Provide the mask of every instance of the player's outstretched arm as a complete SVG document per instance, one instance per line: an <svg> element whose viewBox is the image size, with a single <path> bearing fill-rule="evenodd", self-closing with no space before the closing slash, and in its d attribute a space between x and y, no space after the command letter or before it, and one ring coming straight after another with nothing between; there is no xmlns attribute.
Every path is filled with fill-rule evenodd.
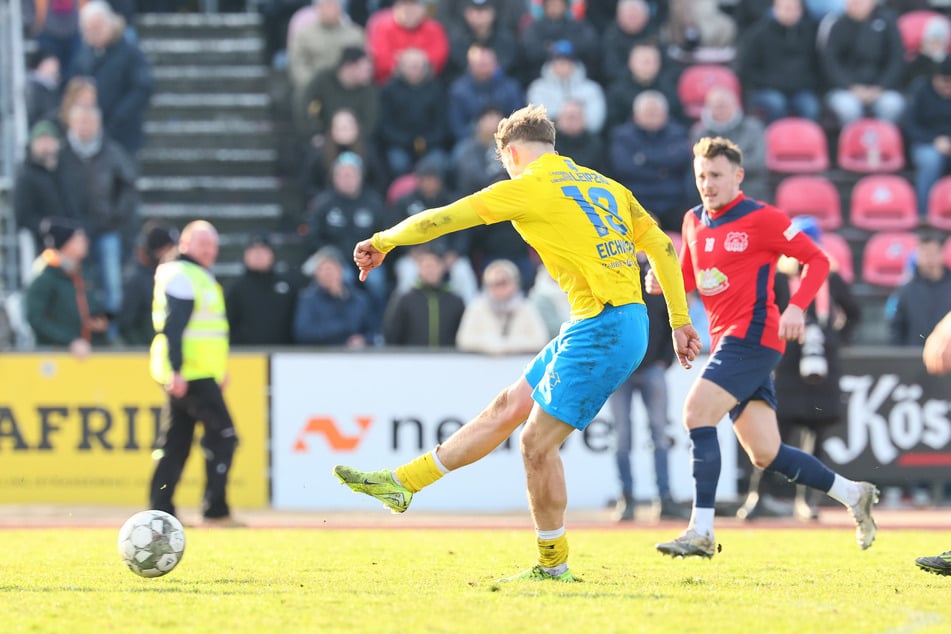
<svg viewBox="0 0 951 634"><path fill-rule="evenodd" d="M702 343L698 333L692 325L688 324L672 331L672 335L675 352L682 367L689 370L692 366L691 362L695 360L702 348Z"/></svg>
<svg viewBox="0 0 951 634"><path fill-rule="evenodd" d="M928 372L934 374L943 374L951 372L951 312L949 312L935 327L926 340L923 350L923 360Z"/></svg>

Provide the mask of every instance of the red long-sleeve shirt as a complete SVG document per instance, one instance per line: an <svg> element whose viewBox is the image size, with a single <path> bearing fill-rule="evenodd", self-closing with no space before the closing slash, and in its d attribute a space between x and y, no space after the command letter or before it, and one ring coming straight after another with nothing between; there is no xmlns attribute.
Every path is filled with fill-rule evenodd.
<svg viewBox="0 0 951 634"><path fill-rule="evenodd" d="M683 246L680 257L686 291L698 290L709 318L712 345L714 349L722 336L730 336L752 341L781 352L785 352L785 341L779 338L779 311L775 303L774 277L777 260L781 254L793 257L803 264L801 284L789 302L805 310L827 277L830 267L829 258L810 239L792 226L789 217L782 211L768 204L745 197L742 193L725 207L715 211L705 209L700 205L687 212L682 225Z"/></svg>

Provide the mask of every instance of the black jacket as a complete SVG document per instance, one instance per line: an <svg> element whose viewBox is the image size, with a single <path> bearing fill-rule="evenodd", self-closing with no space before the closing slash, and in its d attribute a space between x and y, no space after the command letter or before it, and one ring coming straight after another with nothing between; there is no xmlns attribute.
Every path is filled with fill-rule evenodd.
<svg viewBox="0 0 951 634"><path fill-rule="evenodd" d="M788 93L806 90L813 91L819 89L820 77L816 47L817 25L805 14L795 26L787 27L778 22L772 15L768 14L755 24L740 44L737 72L745 90L773 89Z"/></svg>
<svg viewBox="0 0 951 634"><path fill-rule="evenodd" d="M799 369L802 356L802 346L796 341L787 342L786 351L775 371L775 384L778 404L777 415L780 421L819 427L834 423L841 417L843 410L843 396L839 383L842 374L840 358L841 347L849 342L851 335L861 318L861 309L848 284L837 273L831 272L828 279L830 304L845 319L843 328L838 331L833 325L834 320L831 316L821 327L824 339L823 350L828 369L825 377L806 380ZM789 297L788 280L785 275L777 274L777 303L784 310ZM806 324L818 323L814 301L806 311Z"/></svg>
<svg viewBox="0 0 951 634"><path fill-rule="evenodd" d="M66 204L58 170L51 172L28 157L18 172L14 187L14 209L18 227L28 229L33 235L39 250L42 250L42 239L39 232L39 225L44 218L70 216L72 211Z"/></svg>
<svg viewBox="0 0 951 634"><path fill-rule="evenodd" d="M123 286L122 301L116 320L122 340L126 345L135 346L149 346L154 336L154 331L152 319L152 311L154 284L155 266L147 266L139 262L135 262L128 272Z"/></svg>
<svg viewBox="0 0 951 634"><path fill-rule="evenodd" d="M288 280L273 271L252 271L248 270L233 283L226 296L226 302L230 331L230 340L233 345L288 345L293 342L292 331L297 294L296 290Z"/></svg>
<svg viewBox="0 0 951 634"><path fill-rule="evenodd" d="M873 85L891 89L899 88L902 76L904 48L894 16L887 10L878 6L867 20L858 22L844 14L838 17L829 29L827 40L821 50L822 62L829 88L845 88L857 84Z"/></svg>
<svg viewBox="0 0 951 634"><path fill-rule="evenodd" d="M383 325L384 343L388 345L430 347L455 347L456 336L465 307L464 301L458 296L443 287L418 286L408 291L392 298L386 309Z"/></svg>
<svg viewBox="0 0 951 634"><path fill-rule="evenodd" d="M891 343L895 345L923 347L926 338L938 323L951 309L951 272L946 268L941 280L933 281L922 276L917 271L910 280L896 291L895 311L889 325Z"/></svg>

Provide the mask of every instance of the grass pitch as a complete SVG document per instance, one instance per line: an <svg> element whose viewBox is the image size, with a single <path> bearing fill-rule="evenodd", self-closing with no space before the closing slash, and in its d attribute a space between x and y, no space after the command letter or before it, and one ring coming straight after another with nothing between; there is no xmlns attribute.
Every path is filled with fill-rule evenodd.
<svg viewBox="0 0 951 634"><path fill-rule="evenodd" d="M951 578L926 574L914 567L914 557L951 549L947 534L906 530L881 531L873 548L863 552L855 546L851 530L720 529L716 535L724 550L711 560L671 560L654 551L653 544L675 534L654 529L569 531L572 569L584 583L497 583L495 579L521 571L534 561L534 536L530 530L486 530L186 529L188 542L183 561L167 577L139 579L122 565L116 550L117 529L64 529L0 530L0 630L4 632L258 633L480 633L535 632L582 633L635 632L668 633L915 633L951 631L951 605L947 600Z"/></svg>

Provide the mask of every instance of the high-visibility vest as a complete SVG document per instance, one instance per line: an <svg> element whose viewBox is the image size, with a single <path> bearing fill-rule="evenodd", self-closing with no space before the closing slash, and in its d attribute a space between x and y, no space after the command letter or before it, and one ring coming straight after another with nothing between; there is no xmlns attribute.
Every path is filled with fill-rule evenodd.
<svg viewBox="0 0 951 634"><path fill-rule="evenodd" d="M163 385L171 381L172 371L168 354L168 344L164 329L168 313L166 290L171 280L179 276L185 276L194 292L194 308L182 336L182 351L183 363L180 373L186 381L212 377L221 383L226 373L229 344L229 331L224 296L221 286L207 269L186 260L176 260L159 265L156 271L152 312L152 321L156 333L150 349L150 367L152 378Z"/></svg>

